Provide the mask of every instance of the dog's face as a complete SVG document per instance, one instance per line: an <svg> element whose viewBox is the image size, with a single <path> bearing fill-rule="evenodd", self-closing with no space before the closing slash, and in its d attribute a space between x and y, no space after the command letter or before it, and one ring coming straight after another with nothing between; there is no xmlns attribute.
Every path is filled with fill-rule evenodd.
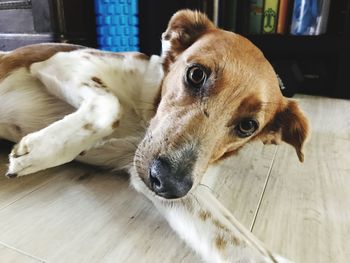
<svg viewBox="0 0 350 263"><path fill-rule="evenodd" d="M281 95L276 74L261 52L248 40L236 34L218 29L201 13L189 11L180 11L173 16L166 31L163 35L163 54L165 73L162 85L161 98L156 114L151 121L146 136L138 148L135 158L135 167L143 182L156 194L168 199L183 197L198 184L209 165L234 153L249 141L259 139L266 143L277 143L284 141L294 146L300 160L303 161L303 154L302 150L308 131L307 121L295 102L287 99Z"/></svg>

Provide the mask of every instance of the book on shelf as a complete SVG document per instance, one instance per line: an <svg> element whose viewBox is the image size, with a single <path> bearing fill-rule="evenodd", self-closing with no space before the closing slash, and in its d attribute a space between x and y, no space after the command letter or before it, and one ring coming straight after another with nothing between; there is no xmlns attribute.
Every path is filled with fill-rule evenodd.
<svg viewBox="0 0 350 263"><path fill-rule="evenodd" d="M278 8L279 0L265 0L264 5L263 18L262 33L267 34L276 33L277 24L278 18Z"/></svg>
<svg viewBox="0 0 350 263"><path fill-rule="evenodd" d="M249 17L249 34L260 34L262 29L263 10L264 6L264 0L250 0L249 3L249 12L250 10Z"/></svg>
<svg viewBox="0 0 350 263"><path fill-rule="evenodd" d="M285 34L289 32L289 28L291 20L293 1L294 0L280 0L279 4L278 13L277 30L276 30L278 34Z"/></svg>
<svg viewBox="0 0 350 263"><path fill-rule="evenodd" d="M315 34L318 35L326 33L327 29L328 21L330 6L330 0L323 0L320 9L320 11L317 22L316 30Z"/></svg>
<svg viewBox="0 0 350 263"><path fill-rule="evenodd" d="M330 0L295 0L294 3L291 28L291 35L317 35L321 34L326 33L328 17L329 16Z"/></svg>
<svg viewBox="0 0 350 263"><path fill-rule="evenodd" d="M350 0L284 0L250 0L246 1L230 0L219 0L219 12L218 16L219 26L227 30L243 34L276 34L309 35L318 35L326 33L328 24L331 24L333 28L340 23L347 33L350 29L350 19L348 19L350 10ZM347 19L342 23L338 22L334 16L329 19L330 8L334 9L333 2L341 3L349 3L342 7L336 6L337 10L342 10L346 9Z"/></svg>

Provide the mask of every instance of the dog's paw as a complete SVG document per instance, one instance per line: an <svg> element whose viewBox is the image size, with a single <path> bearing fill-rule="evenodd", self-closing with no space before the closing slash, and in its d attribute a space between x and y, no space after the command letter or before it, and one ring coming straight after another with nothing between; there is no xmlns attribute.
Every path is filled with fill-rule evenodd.
<svg viewBox="0 0 350 263"><path fill-rule="evenodd" d="M9 163L8 170L6 174L7 177L12 178L29 174L41 170L45 166L45 162L47 158L43 145L43 143L39 136L35 132L24 137L18 144L14 146L9 156Z"/></svg>

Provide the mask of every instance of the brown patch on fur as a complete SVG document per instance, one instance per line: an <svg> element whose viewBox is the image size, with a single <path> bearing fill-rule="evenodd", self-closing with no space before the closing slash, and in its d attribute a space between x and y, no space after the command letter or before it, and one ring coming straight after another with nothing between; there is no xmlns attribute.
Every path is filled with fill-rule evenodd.
<svg viewBox="0 0 350 263"><path fill-rule="evenodd" d="M262 103L260 99L255 95L251 95L242 100L237 110L239 114L254 114L259 112L262 108Z"/></svg>
<svg viewBox="0 0 350 263"><path fill-rule="evenodd" d="M222 250L226 248L227 242L221 235L220 235L216 237L215 240L215 246L220 250Z"/></svg>
<svg viewBox="0 0 350 263"><path fill-rule="evenodd" d="M235 149L230 151L225 152L224 154L220 156L216 159L211 160L210 163L211 164L216 164L221 161L230 157L237 154L243 147L245 145L242 145Z"/></svg>
<svg viewBox="0 0 350 263"><path fill-rule="evenodd" d="M83 156L86 154L86 151L83 151L78 155Z"/></svg>
<svg viewBox="0 0 350 263"><path fill-rule="evenodd" d="M223 155L217 160L213 163L215 163L215 162L223 160L236 154L237 152L237 150L235 150L227 152Z"/></svg>
<svg viewBox="0 0 350 263"><path fill-rule="evenodd" d="M90 79L96 84L98 84L94 87L99 87L105 89L107 89L107 87L105 83L99 78L95 76L94 76Z"/></svg>
<svg viewBox="0 0 350 263"><path fill-rule="evenodd" d="M290 144L295 148L300 161L303 162L304 160L303 146L308 134L309 127L308 122L295 101L290 101L287 108L282 112L277 114L276 118L280 120L282 128L282 140Z"/></svg>
<svg viewBox="0 0 350 263"><path fill-rule="evenodd" d="M22 67L28 68L34 63L47 60L54 55L59 52L68 52L83 48L85 48L81 46L64 44L38 44L34 45L30 45L16 49L15 50L0 57L0 80L4 78L13 71Z"/></svg>
<svg viewBox="0 0 350 263"><path fill-rule="evenodd" d="M231 236L230 239L230 243L234 246L240 246L241 244L240 240L236 237L235 236Z"/></svg>
<svg viewBox="0 0 350 263"><path fill-rule="evenodd" d="M145 54L136 52L135 52L133 53L132 54L135 59L136 59L148 61L150 58L150 57ZM128 54L127 52L126 54Z"/></svg>
<svg viewBox="0 0 350 263"><path fill-rule="evenodd" d="M18 133L21 134L22 133L22 129L17 125L13 125L14 130Z"/></svg>
<svg viewBox="0 0 350 263"><path fill-rule="evenodd" d="M97 57L106 57L110 58L123 59L127 57L132 57L136 59L141 60L147 61L151 58L145 54L138 52L113 52L94 50L86 50L87 53Z"/></svg>
<svg viewBox="0 0 350 263"><path fill-rule="evenodd" d="M97 57L106 57L111 58L124 59L125 57L124 53L120 53L104 51L96 50L86 50L86 53L90 54Z"/></svg>
<svg viewBox="0 0 350 263"><path fill-rule="evenodd" d="M182 205L186 207L187 210L191 213L193 213L194 210L194 206L191 199L185 199L181 200Z"/></svg>
<svg viewBox="0 0 350 263"><path fill-rule="evenodd" d="M201 210L200 212L199 210L199 216L202 221L206 221L207 219L211 218L211 213L208 211Z"/></svg>
<svg viewBox="0 0 350 263"><path fill-rule="evenodd" d="M309 131L309 125L307 120L295 101L289 99L286 106L276 112L274 117L271 122L266 125L261 134L261 135L257 137L266 143L278 143L282 140L292 145L295 149L299 159L303 163L304 159L303 147L308 135Z"/></svg>
<svg viewBox="0 0 350 263"><path fill-rule="evenodd" d="M93 77L90 79L98 85L95 87L100 87L106 89L107 87L107 85L102 81L103 80L97 77Z"/></svg>
<svg viewBox="0 0 350 263"><path fill-rule="evenodd" d="M163 33L162 38L170 42L171 47L169 51L166 55L164 59L163 66L166 72L168 71L170 64L174 61L177 56L192 44L202 35L206 32L210 30L215 28L212 22L203 14L199 12L195 12L188 10L183 10L173 15L169 22L167 30Z"/></svg>
<svg viewBox="0 0 350 263"><path fill-rule="evenodd" d="M229 232L229 229L219 221L217 219L213 219L212 221L214 225L224 231Z"/></svg>
<svg viewBox="0 0 350 263"><path fill-rule="evenodd" d="M87 124L86 124L82 127L86 130L93 131L94 129L93 130L93 125L89 123Z"/></svg>
<svg viewBox="0 0 350 263"><path fill-rule="evenodd" d="M226 125L226 127L230 127L236 125L237 120L241 117L254 117L262 108L262 103L260 99L256 96L249 96L242 100L242 101L237 109L237 113L235 115Z"/></svg>
<svg viewBox="0 0 350 263"><path fill-rule="evenodd" d="M91 78L91 80L100 85L103 85L103 83L101 79L97 77L95 77L95 76Z"/></svg>
<svg viewBox="0 0 350 263"><path fill-rule="evenodd" d="M119 126L120 122L118 119L117 121L115 121L112 125L112 129L115 129Z"/></svg>

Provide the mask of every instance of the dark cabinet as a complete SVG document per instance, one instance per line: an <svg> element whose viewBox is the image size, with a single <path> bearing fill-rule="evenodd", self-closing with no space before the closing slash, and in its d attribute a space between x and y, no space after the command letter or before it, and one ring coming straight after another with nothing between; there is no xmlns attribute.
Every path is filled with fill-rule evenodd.
<svg viewBox="0 0 350 263"><path fill-rule="evenodd" d="M94 1L90 0L0 0L0 50L10 50L28 44L44 42L66 42L95 47L96 43L94 5Z"/></svg>

